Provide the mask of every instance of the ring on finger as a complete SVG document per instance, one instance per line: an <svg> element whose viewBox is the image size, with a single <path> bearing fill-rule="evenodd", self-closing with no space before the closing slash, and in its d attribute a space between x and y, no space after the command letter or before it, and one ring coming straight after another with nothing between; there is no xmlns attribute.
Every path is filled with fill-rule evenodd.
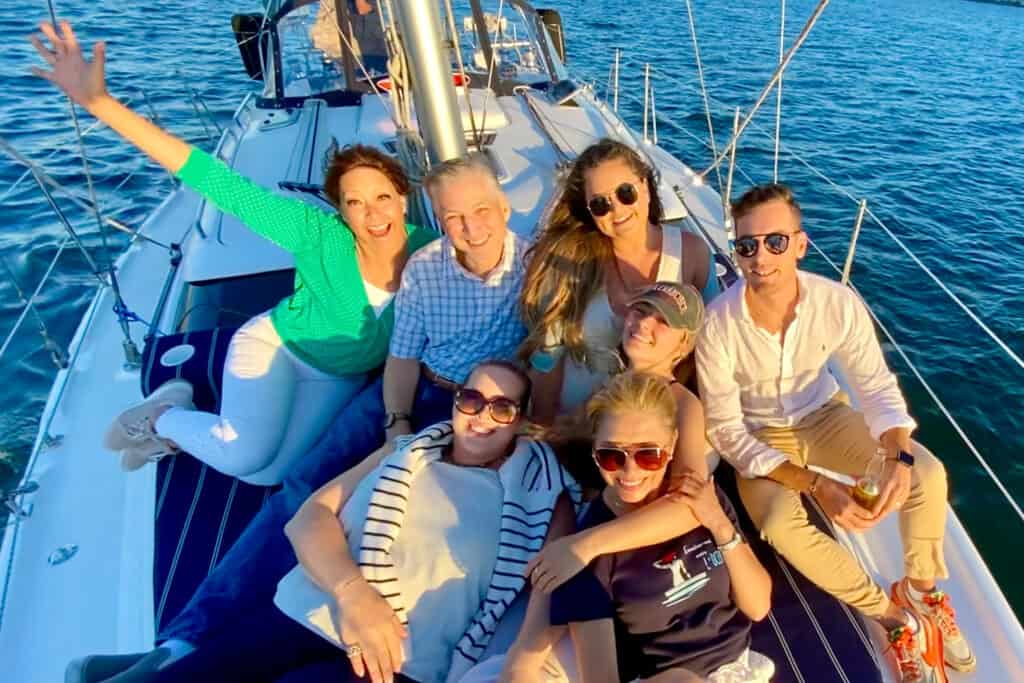
<svg viewBox="0 0 1024 683"><path fill-rule="evenodd" d="M345 644L344 649L348 658L354 658L362 656L363 651L362 647L358 643L354 644Z"/></svg>

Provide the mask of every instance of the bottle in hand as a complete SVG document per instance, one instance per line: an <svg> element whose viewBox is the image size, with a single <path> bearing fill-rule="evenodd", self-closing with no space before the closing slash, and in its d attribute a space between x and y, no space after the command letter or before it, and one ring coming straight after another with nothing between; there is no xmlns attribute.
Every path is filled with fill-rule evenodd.
<svg viewBox="0 0 1024 683"><path fill-rule="evenodd" d="M860 506L868 510L873 510L880 494L881 475L885 460L885 449L879 447L870 461L864 473L857 481L852 491L853 498Z"/></svg>

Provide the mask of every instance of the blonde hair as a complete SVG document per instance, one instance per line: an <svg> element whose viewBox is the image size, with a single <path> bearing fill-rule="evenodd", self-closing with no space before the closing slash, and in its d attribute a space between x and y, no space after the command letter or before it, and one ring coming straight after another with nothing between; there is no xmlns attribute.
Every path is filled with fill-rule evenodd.
<svg viewBox="0 0 1024 683"><path fill-rule="evenodd" d="M663 213L654 171L632 147L611 139L603 139L584 150L575 161L563 181L555 203L548 213L541 233L529 253L529 260L520 298L521 315L529 332L519 351L520 357L525 360L544 346L549 331L557 328L563 344L574 359L581 362L585 359L582 320L587 305L602 286L604 269L612 265L613 254L610 239L599 231L587 206L584 174L604 163L615 160L625 161L637 175L646 181L649 197L648 220L656 225L660 223Z"/></svg>
<svg viewBox="0 0 1024 683"><path fill-rule="evenodd" d="M585 415L591 434L597 433L601 423L607 416L631 412L638 412L661 418L665 424L674 434L677 428L678 412L677 402L668 381L653 375L632 371L626 371L613 377L586 402Z"/></svg>

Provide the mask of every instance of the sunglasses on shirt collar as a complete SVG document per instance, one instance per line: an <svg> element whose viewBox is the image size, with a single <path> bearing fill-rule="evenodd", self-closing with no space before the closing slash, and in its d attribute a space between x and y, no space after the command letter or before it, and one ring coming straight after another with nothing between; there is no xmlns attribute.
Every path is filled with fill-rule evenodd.
<svg viewBox="0 0 1024 683"><path fill-rule="evenodd" d="M630 182L624 182L617 187L614 191L614 195L618 202L626 207L635 204L639 197L638 188ZM607 195L596 195L589 200L587 204L590 213L595 217L603 217L612 211L613 207L611 200Z"/></svg>
<svg viewBox="0 0 1024 683"><path fill-rule="evenodd" d="M778 255L785 253L788 249L792 236L798 234L802 230L798 230L792 233L774 232L762 235L750 235L737 238L734 242L734 250L737 255L744 258L750 258L757 254L762 241L766 250L771 254Z"/></svg>

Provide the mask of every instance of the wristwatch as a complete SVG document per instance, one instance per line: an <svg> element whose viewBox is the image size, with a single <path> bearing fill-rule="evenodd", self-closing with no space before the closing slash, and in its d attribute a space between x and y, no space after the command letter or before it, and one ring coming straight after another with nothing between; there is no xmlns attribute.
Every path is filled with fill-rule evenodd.
<svg viewBox="0 0 1024 683"><path fill-rule="evenodd" d="M915 457L910 453L906 451L899 450L896 457L891 459L895 460L900 463L907 466L912 468L915 463Z"/></svg>
<svg viewBox="0 0 1024 683"><path fill-rule="evenodd" d="M724 553L736 547L742 543L743 539L738 530L734 530L734 534L726 543L716 546L720 552Z"/></svg>
<svg viewBox="0 0 1024 683"><path fill-rule="evenodd" d="M410 418L409 413L393 411L394 412L387 412L383 423L383 427L385 430L390 429L399 421L403 421L408 422Z"/></svg>

